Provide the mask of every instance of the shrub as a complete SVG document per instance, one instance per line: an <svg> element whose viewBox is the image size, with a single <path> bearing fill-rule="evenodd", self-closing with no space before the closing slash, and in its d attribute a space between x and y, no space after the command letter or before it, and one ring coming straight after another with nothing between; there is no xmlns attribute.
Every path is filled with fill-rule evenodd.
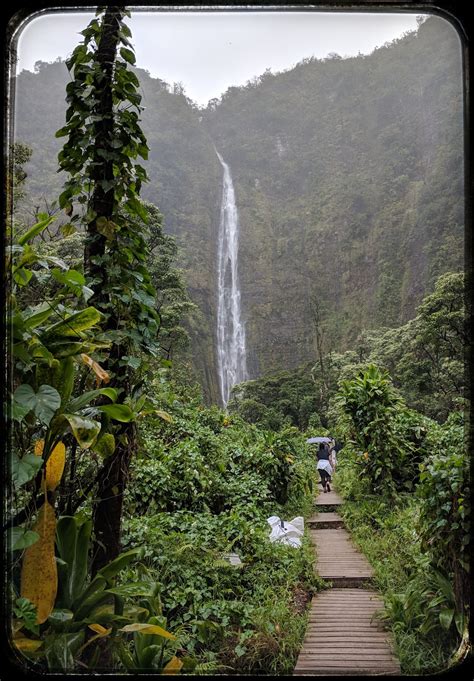
<svg viewBox="0 0 474 681"><path fill-rule="evenodd" d="M351 431L352 441L359 453L361 469L360 475L368 478L374 492L391 494L395 492L394 475L404 455L403 446L396 434L395 422L401 399L391 383L388 373L370 364L367 369L360 369L352 379L341 381L337 402L339 407L351 420Z"/></svg>
<svg viewBox="0 0 474 681"><path fill-rule="evenodd" d="M470 534L469 510L469 458L466 453L462 413L453 412L442 426L433 427L428 438L434 453L421 465L420 484L417 491L422 502L419 529L424 549L431 555L434 566L440 568L453 575L455 600L457 612L465 612L469 601L469 561L468 550Z"/></svg>

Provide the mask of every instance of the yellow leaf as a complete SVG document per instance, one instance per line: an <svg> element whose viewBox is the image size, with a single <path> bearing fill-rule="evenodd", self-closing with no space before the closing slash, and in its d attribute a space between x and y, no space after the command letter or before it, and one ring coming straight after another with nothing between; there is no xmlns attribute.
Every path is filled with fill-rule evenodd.
<svg viewBox="0 0 474 681"><path fill-rule="evenodd" d="M32 529L39 534L39 540L25 550L21 573L21 596L30 600L37 607L37 623L42 623L46 621L54 606L57 590L57 570L54 552L54 544L56 528L56 519L53 507L46 501L40 509L37 521Z"/></svg>
<svg viewBox="0 0 474 681"><path fill-rule="evenodd" d="M12 640L14 644L20 651L33 652L40 648L44 641L39 640L35 640L24 637L19 637Z"/></svg>
<svg viewBox="0 0 474 681"><path fill-rule="evenodd" d="M91 368L96 375L97 379L97 384L100 384L102 382L107 383L110 381L110 377L108 373L94 360L89 356L87 354L81 353L81 357L84 363Z"/></svg>
<svg viewBox="0 0 474 681"><path fill-rule="evenodd" d="M167 663L163 669L163 673L174 674L179 672L183 666L183 662L178 658L176 656L172 656L174 657Z"/></svg>
<svg viewBox="0 0 474 681"><path fill-rule="evenodd" d="M91 630L95 632L100 636L106 636L110 634L112 630L111 628L107 629L101 625L97 623L93 623L95 624L90 624L88 625Z"/></svg>
<svg viewBox="0 0 474 681"><path fill-rule="evenodd" d="M39 456L42 455L44 446L44 439L40 439L42 440L37 440L35 443L35 447L34 451L35 455Z"/></svg>
<svg viewBox="0 0 474 681"><path fill-rule="evenodd" d="M50 454L50 455L46 463L46 476L45 474L46 489L51 491L55 489L61 480L65 464L65 445L60 441Z"/></svg>
<svg viewBox="0 0 474 681"><path fill-rule="evenodd" d="M171 415L167 412L160 410L155 410L155 413L161 418L166 421L171 423L173 420Z"/></svg>
<svg viewBox="0 0 474 681"><path fill-rule="evenodd" d="M136 623L128 625L119 630L126 632L137 632L145 634L153 634L157 635L174 640L176 637L159 626L158 625L143 623Z"/></svg>

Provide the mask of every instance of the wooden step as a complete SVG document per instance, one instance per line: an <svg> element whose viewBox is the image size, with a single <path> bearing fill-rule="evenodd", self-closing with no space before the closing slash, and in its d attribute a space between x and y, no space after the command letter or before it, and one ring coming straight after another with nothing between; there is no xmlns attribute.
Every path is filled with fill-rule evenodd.
<svg viewBox="0 0 474 681"><path fill-rule="evenodd" d="M317 554L316 571L321 578L331 581L334 586L357 586L367 584L373 577L373 570L367 560L354 546L351 541L350 536L346 530L340 529L322 529L310 530L310 537L315 545Z"/></svg>
<svg viewBox="0 0 474 681"><path fill-rule="evenodd" d="M344 527L344 523L343 520L339 514L335 512L330 512L320 513L322 512L314 514L316 515L308 519L307 524L311 529L332 529Z"/></svg>
<svg viewBox="0 0 474 681"><path fill-rule="evenodd" d="M400 665L393 652L393 644L391 636L383 627L382 622L375 616L382 608L382 601L374 591L363 589L343 589L333 588L317 594L312 600L306 636L293 675L311 675L315 676L334 675L400 675Z"/></svg>
<svg viewBox="0 0 474 681"><path fill-rule="evenodd" d="M315 504L317 507L321 507L325 506L330 507L339 506L343 504L343 500L337 492L332 489L331 488L331 492L325 493L320 490L316 499Z"/></svg>

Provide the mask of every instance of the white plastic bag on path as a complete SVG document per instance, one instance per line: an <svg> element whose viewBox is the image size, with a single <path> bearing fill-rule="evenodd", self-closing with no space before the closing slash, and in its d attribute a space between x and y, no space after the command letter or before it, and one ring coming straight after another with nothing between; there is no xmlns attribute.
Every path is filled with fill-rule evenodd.
<svg viewBox="0 0 474 681"><path fill-rule="evenodd" d="M272 516L266 520L271 528L271 532L269 536L270 541L287 544L297 548L301 546L301 537L303 536L304 528L304 517L297 517L289 522L282 521L278 516Z"/></svg>

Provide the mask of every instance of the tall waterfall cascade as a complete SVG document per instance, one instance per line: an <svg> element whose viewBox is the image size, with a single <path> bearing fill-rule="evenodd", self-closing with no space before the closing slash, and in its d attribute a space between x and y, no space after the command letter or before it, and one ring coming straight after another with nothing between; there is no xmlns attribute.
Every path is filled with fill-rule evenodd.
<svg viewBox="0 0 474 681"><path fill-rule="evenodd" d="M218 158L223 168L223 185L218 242L217 285L218 300L217 315L217 349L218 371L222 403L227 405L232 387L237 384L247 379L245 330L241 315L241 296L238 275L238 260L239 228L238 213L235 200L235 194L229 167L217 151Z"/></svg>

